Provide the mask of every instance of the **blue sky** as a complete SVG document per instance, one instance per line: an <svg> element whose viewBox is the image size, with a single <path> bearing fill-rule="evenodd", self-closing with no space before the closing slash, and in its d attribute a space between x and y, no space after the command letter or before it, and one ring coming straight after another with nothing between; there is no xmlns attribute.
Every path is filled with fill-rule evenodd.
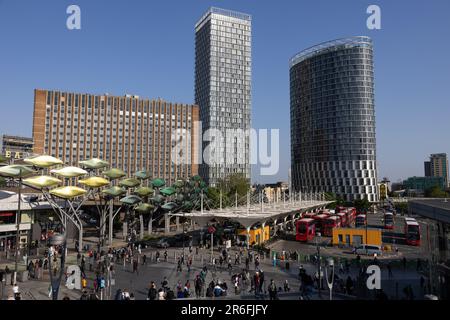
<svg viewBox="0 0 450 320"><path fill-rule="evenodd" d="M156 1L56 0L40 1L0 0L0 133L32 136L33 89L36 88L119 95L130 93L150 98L160 97L173 102L194 103L194 25L208 7L214 6L246 12L253 16L253 78L252 123L254 128L280 128L281 144L281 165L279 175L259 177L259 170L253 169L253 182L267 182L286 180L290 163L289 102L289 82L288 61L295 53L320 42L353 35L367 35L373 38L375 57L375 83L377 127L377 149L379 178L386 176L393 181L413 175L423 175L423 162L430 153L450 152L450 36L450 0L425 1L325 0L312 1L294 0L265 1L261 0L172 0ZM66 9L71 3L81 6L82 30L72 32L66 28ZM368 30L366 26L366 8L371 4L380 5L382 12L382 30Z"/></svg>

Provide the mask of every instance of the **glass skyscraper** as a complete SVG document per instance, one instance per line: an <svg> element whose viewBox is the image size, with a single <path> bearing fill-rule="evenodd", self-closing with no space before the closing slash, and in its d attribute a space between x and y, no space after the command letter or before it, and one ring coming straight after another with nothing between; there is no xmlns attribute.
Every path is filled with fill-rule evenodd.
<svg viewBox="0 0 450 320"><path fill-rule="evenodd" d="M200 175L212 186L216 185L218 180L232 174L239 173L250 179L250 171L249 132L251 125L251 16L243 13L211 7L202 17L195 26L195 102L200 108L200 119L202 123L203 133L211 133L205 135L203 144L204 158L199 168Z"/></svg>
<svg viewBox="0 0 450 320"><path fill-rule="evenodd" d="M348 201L366 198L371 202L378 201L376 157L374 94L373 48L371 39L367 37L353 37L327 42L307 49L294 56L290 61L291 138L292 185L294 190L314 192L332 192Z"/></svg>

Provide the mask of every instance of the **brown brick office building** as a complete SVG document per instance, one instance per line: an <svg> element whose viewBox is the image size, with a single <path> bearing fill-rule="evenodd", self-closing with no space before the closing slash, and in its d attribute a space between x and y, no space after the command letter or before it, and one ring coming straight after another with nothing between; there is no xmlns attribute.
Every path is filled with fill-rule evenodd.
<svg viewBox="0 0 450 320"><path fill-rule="evenodd" d="M109 162L112 167L122 168L129 176L139 170L149 170L153 177L163 177L169 184L180 178L184 178L198 174L198 140L200 129L197 122L199 118L199 107L194 105L168 103L162 100L150 100L128 95L121 97L117 96L84 94L42 90L35 90L33 126L34 153L51 155L63 160L65 164L76 165L80 161L92 158L100 158ZM173 158L175 153L184 157L184 162ZM176 152L172 152L174 145L180 146Z"/></svg>

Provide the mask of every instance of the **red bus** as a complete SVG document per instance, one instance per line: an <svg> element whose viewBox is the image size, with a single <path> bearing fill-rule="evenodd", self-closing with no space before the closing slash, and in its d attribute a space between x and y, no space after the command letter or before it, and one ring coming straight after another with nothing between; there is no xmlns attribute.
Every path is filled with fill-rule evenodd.
<svg viewBox="0 0 450 320"><path fill-rule="evenodd" d="M310 213L306 213L301 217L304 218L312 218L318 214L315 212L308 212Z"/></svg>
<svg viewBox="0 0 450 320"><path fill-rule="evenodd" d="M346 227L348 226L347 221L347 217L346 213L342 212L340 212L335 215L339 217L340 217L341 225L342 227Z"/></svg>
<svg viewBox="0 0 450 320"><path fill-rule="evenodd" d="M406 244L416 246L420 246L420 241L421 237L420 226L415 219L405 219L405 232Z"/></svg>
<svg viewBox="0 0 450 320"><path fill-rule="evenodd" d="M319 214L314 216L311 218L315 220L316 228L316 232L322 232L323 228L323 226L324 220L328 218L330 216L327 214Z"/></svg>
<svg viewBox="0 0 450 320"><path fill-rule="evenodd" d="M355 222L356 216L357 215L356 212L356 208L352 207L348 207L350 208L347 208L347 218L349 222L348 224L353 224L351 223Z"/></svg>
<svg viewBox="0 0 450 320"><path fill-rule="evenodd" d="M337 213L343 212L346 208L343 206L337 206L335 210L336 214Z"/></svg>
<svg viewBox="0 0 450 320"><path fill-rule="evenodd" d="M340 217L335 215L334 216L330 216L324 220L323 219L322 225L323 235L326 236L332 236L332 232L334 228L337 228L341 226L341 224Z"/></svg>
<svg viewBox="0 0 450 320"><path fill-rule="evenodd" d="M305 242L313 240L315 236L315 220L310 218L305 218L298 220L296 224L296 240L299 241Z"/></svg>
<svg viewBox="0 0 450 320"><path fill-rule="evenodd" d="M386 212L384 215L384 225L385 229L394 229L394 217L392 212Z"/></svg>
<svg viewBox="0 0 450 320"><path fill-rule="evenodd" d="M357 228L361 228L366 226L367 220L366 215L364 214L358 214L360 215L356 216L355 223L355 227Z"/></svg>

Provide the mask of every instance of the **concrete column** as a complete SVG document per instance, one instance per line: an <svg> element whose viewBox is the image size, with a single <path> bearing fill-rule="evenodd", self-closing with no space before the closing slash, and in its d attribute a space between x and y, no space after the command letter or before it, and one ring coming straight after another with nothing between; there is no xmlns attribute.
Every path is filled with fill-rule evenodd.
<svg viewBox="0 0 450 320"><path fill-rule="evenodd" d="M176 231L178 232L180 229L179 220L179 216L176 216L176 220L175 218L176 224Z"/></svg>
<svg viewBox="0 0 450 320"><path fill-rule="evenodd" d="M148 225L148 235L152 235L152 225L153 221L152 217L150 217Z"/></svg>
<svg viewBox="0 0 450 320"><path fill-rule="evenodd" d="M169 213L165 213L164 217L165 221L165 232L166 234L170 233L170 220Z"/></svg>
<svg viewBox="0 0 450 320"><path fill-rule="evenodd" d="M123 236L125 239L128 233L128 227L127 222L124 222L123 225Z"/></svg>
<svg viewBox="0 0 450 320"><path fill-rule="evenodd" d="M286 230L287 224L287 220L288 216L285 216L283 219L283 230Z"/></svg>
<svg viewBox="0 0 450 320"><path fill-rule="evenodd" d="M252 227L248 227L246 228L247 234L247 249L249 249L250 245L250 228Z"/></svg>

